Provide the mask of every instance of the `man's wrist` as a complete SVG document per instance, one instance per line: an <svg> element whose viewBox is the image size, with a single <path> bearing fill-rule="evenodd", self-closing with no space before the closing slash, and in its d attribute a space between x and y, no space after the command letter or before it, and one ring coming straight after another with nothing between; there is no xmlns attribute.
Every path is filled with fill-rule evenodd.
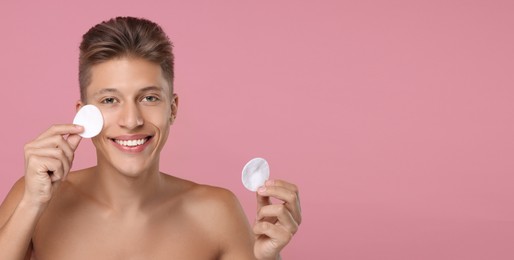
<svg viewBox="0 0 514 260"><path fill-rule="evenodd" d="M47 203L42 203L36 202L27 198L24 196L20 202L17 209L37 215L41 215L42 213L45 209L47 205Z"/></svg>

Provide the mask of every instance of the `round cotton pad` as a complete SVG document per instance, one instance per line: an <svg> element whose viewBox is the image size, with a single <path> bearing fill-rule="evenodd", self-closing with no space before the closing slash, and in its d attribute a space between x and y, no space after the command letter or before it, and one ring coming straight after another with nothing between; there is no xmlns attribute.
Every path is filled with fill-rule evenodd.
<svg viewBox="0 0 514 260"><path fill-rule="evenodd" d="M79 135L85 138L91 138L99 134L103 127L103 117L100 111L96 106L92 105L85 105L78 111L73 121L73 124L80 125L84 127L84 131L81 133Z"/></svg>
<svg viewBox="0 0 514 260"><path fill-rule="evenodd" d="M269 166L266 160L261 158L254 158L247 163L244 167L242 173L242 182L245 187L249 190L255 192L259 187L263 186L265 182L269 179L270 173Z"/></svg>

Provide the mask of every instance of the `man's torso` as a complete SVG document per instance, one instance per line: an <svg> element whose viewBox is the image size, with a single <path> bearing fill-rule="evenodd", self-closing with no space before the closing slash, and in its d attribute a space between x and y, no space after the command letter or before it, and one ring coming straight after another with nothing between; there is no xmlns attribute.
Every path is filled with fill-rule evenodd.
<svg viewBox="0 0 514 260"><path fill-rule="evenodd" d="M216 230L216 222L220 221L213 212L217 211L216 193L225 192L221 189L196 184L166 175L165 183L169 183L169 190L165 190L159 198L133 210L127 209L122 212L113 209L90 194L87 189L88 185L81 186L82 182L87 183L85 173L70 174L70 182L61 184L48 207L38 223L33 238L33 251L37 260L83 259L217 259L221 251L219 241L216 234L223 231Z"/></svg>

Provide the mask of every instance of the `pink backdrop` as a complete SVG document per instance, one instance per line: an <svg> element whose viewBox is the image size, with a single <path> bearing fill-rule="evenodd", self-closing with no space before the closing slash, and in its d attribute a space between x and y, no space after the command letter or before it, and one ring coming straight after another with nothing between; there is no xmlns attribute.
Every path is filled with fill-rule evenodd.
<svg viewBox="0 0 514 260"><path fill-rule="evenodd" d="M272 177L290 180L301 187L304 222L294 240L284 252L284 259L514 259L514 1L377 1L102 1L16 1L0 2L0 86L2 91L0 109L2 145L0 151L3 169L0 178L0 198L4 197L15 180L23 174L23 145L52 124L71 122L78 97L77 76L78 45L82 34L97 22L119 15L147 17L162 24L176 45L176 89L180 96L179 116L163 154L162 170L178 176L231 189L240 198L251 221L254 215L254 196L240 185L240 169L251 157L260 156L269 159ZM79 149L74 167L83 168L95 162L92 144L86 140Z"/></svg>

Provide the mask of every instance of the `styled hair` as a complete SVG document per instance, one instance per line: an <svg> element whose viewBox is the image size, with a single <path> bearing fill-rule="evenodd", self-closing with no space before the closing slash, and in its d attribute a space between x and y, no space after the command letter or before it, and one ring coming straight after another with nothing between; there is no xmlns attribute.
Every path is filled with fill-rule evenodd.
<svg viewBox="0 0 514 260"><path fill-rule="evenodd" d="M126 57L133 58L140 58L160 65L163 75L170 85L170 93L173 94L174 67L174 57L172 51L173 46L168 37L159 25L153 22L143 18L127 17L116 17L98 24L91 28L88 32L84 34L80 45L79 66L79 76L80 96L82 101L86 102L86 89L91 83L91 70L92 66L113 59Z"/></svg>

